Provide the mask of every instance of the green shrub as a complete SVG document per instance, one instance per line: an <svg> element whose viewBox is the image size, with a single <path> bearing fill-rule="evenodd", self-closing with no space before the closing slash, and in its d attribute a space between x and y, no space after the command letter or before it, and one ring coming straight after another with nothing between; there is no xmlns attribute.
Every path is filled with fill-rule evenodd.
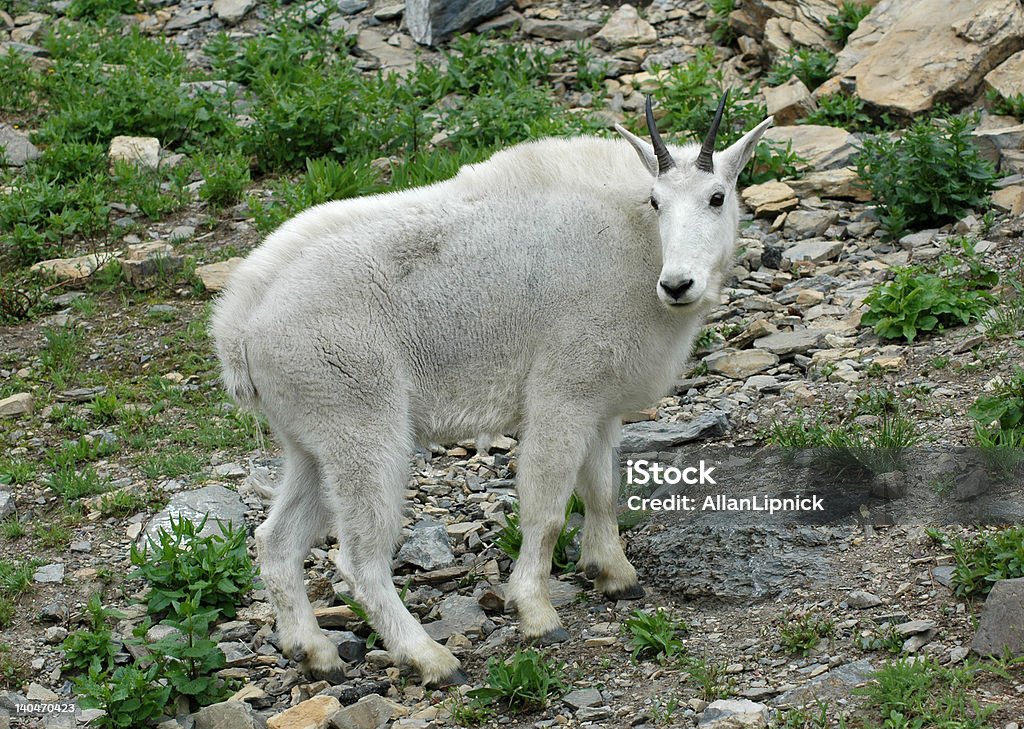
<svg viewBox="0 0 1024 729"><path fill-rule="evenodd" d="M887 115L883 115L878 123L865 112L864 103L859 97L842 93L835 93L818 99L818 108L811 112L797 123L839 127L851 132L872 132L893 126Z"/></svg>
<svg viewBox="0 0 1024 729"><path fill-rule="evenodd" d="M873 710L871 715L864 718L875 726L910 728L915 727L940 727L944 729L984 729L991 725L985 720L995 711L995 707L981 707L966 694L975 679L977 669L970 666L942 667L935 658L927 655L890 663L874 673L871 681L863 688L855 689L853 693L865 696L868 705Z"/></svg>
<svg viewBox="0 0 1024 729"><path fill-rule="evenodd" d="M171 687L157 682L158 666L154 665L143 671L133 665L119 667L112 674L91 670L88 674L75 679L75 692L84 708L100 708L106 713L90 723L103 729L130 729L144 726L162 715L171 693Z"/></svg>
<svg viewBox="0 0 1024 729"><path fill-rule="evenodd" d="M971 208L984 206L995 179L993 166L981 157L970 135L975 120L961 115L935 120L917 119L900 138L875 137L866 139L855 159L858 174L879 205L880 219L889 236L896 239L912 228L943 224L959 217Z"/></svg>
<svg viewBox="0 0 1024 729"><path fill-rule="evenodd" d="M999 433L1006 433L1014 443L1024 440L1024 368L1015 366L1009 380L995 388L992 393L979 396L968 411L968 416L975 421L975 431L982 436L978 439L987 443L995 440Z"/></svg>
<svg viewBox="0 0 1024 729"><path fill-rule="evenodd" d="M857 28L861 20L869 14L872 8L871 4L856 2L852 0L842 0L836 15L827 16L830 37L840 45L844 45L849 37Z"/></svg>
<svg viewBox="0 0 1024 729"><path fill-rule="evenodd" d="M86 610L89 617L89 628L74 631L65 638L61 647L65 655L66 669L78 672L99 674L111 671L115 668L115 658L119 647L114 641L108 623L110 619L124 618L124 615L115 610L104 608L97 593L90 597Z"/></svg>
<svg viewBox="0 0 1024 729"><path fill-rule="evenodd" d="M199 192L200 198L208 202L216 209L232 205L240 201L245 190L251 182L250 161L248 157L238 153L225 152L217 154L200 156L197 162L197 168L205 181Z"/></svg>
<svg viewBox="0 0 1024 729"><path fill-rule="evenodd" d="M517 650L506 662L494 657L488 659L486 687L470 690L467 694L477 706L485 706L497 703L515 711L528 711L544 707L549 698L559 697L568 689L564 677L564 665L555 664L536 650Z"/></svg>
<svg viewBox="0 0 1024 729"><path fill-rule="evenodd" d="M624 621L624 629L630 633L629 644L633 661L647 657L662 661L670 661L683 652L683 646L679 638L679 634L686 631L687 627L664 610L659 610L649 613L636 609L631 616Z"/></svg>
<svg viewBox="0 0 1024 729"><path fill-rule="evenodd" d="M835 631L835 623L831 619L810 613L797 616L789 615L780 631L780 644L788 654L805 656L813 650L822 639L832 636Z"/></svg>
<svg viewBox="0 0 1024 729"><path fill-rule="evenodd" d="M729 23L729 16L735 8L736 0L706 0L710 11L707 20L707 25L715 44L725 46L731 45L736 39L736 33Z"/></svg>
<svg viewBox="0 0 1024 729"><path fill-rule="evenodd" d="M195 705L204 706L224 700L232 692L229 684L214 674L226 665L226 658L215 642L209 638L210 629L217 616L217 610L200 610L198 595L172 605L175 618L164 620L163 624L176 628L177 632L148 645L152 658L159 667L159 678L166 681L172 689L172 697L185 697Z"/></svg>
<svg viewBox="0 0 1024 729"><path fill-rule="evenodd" d="M11 48L5 53L0 55L0 76L4 81L0 86L0 111L7 113L14 114L33 110L35 103L35 92L39 82L38 76L28 60Z"/></svg>
<svg viewBox="0 0 1024 729"><path fill-rule="evenodd" d="M952 581L956 594L968 597L981 597L988 594L996 581L1024 577L1024 527L1015 527L985 534L971 539L953 539L949 543L954 552L955 566Z"/></svg>
<svg viewBox="0 0 1024 729"><path fill-rule="evenodd" d="M77 19L103 20L117 15L132 13L138 11L138 4L136 0L72 0L66 11L69 17Z"/></svg>
<svg viewBox="0 0 1024 729"><path fill-rule="evenodd" d="M988 290L995 283L988 277L977 280L929 272L915 266L897 268L893 280L875 287L865 299L864 303L868 308L861 320L862 325L873 327L876 334L885 339L902 339L912 343L919 334L937 331L959 324L965 325L980 319L988 310L995 300Z"/></svg>
<svg viewBox="0 0 1024 729"><path fill-rule="evenodd" d="M993 88L987 92L986 97L994 114L1011 116L1015 117L1019 120L1024 120L1024 94L1018 94L1005 97Z"/></svg>
<svg viewBox="0 0 1024 729"><path fill-rule="evenodd" d="M835 56L824 50L815 50L807 48L794 48L775 60L766 77L767 83L772 86L777 86L785 83L794 75L808 87L806 88L813 90L830 78L836 62Z"/></svg>
<svg viewBox="0 0 1024 729"><path fill-rule="evenodd" d="M160 529L156 539L141 547L132 545L130 559L136 569L129 577L143 577L151 587L147 600L148 613L158 616L189 600L195 600L198 606L217 610L226 617L234 618L237 601L251 590L256 571L246 547L246 532L219 521L220 535L198 536L206 524L206 517L197 525L183 516L176 519L172 517L169 530Z"/></svg>

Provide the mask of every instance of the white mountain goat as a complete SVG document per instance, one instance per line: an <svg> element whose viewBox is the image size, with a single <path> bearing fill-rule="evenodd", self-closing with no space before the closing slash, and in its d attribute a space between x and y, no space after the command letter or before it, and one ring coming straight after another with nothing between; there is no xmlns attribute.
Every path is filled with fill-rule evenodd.
<svg viewBox="0 0 1024 729"><path fill-rule="evenodd" d="M665 146L646 102L651 145L618 126L626 142L600 138L546 139L513 146L441 183L421 188L322 204L286 222L238 267L214 312L212 328L226 386L237 402L263 410L285 454L285 472L266 521L255 531L262 576L275 607L282 648L316 675L338 681L343 675L337 649L319 629L303 586L303 561L311 546L330 531L340 540L338 567L396 661L412 664L427 685L464 681L457 659L428 635L403 604L392 583L391 558L400 533L402 505L413 443L450 442L484 433L518 433L518 482L523 542L506 594L524 636L550 642L568 638L551 603L547 585L553 549L573 489L586 504L581 566L609 598L636 598L644 594L620 544L616 519L618 476L614 454L622 413L650 405L667 391L685 362L706 310L719 301L721 281L733 255L738 221L737 178L771 120L767 119L723 152L713 152L725 98L702 145Z"/></svg>

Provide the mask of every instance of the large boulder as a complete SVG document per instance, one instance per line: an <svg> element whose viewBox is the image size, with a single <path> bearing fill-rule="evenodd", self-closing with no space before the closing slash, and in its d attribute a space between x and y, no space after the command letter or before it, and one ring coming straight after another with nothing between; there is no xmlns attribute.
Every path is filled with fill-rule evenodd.
<svg viewBox="0 0 1024 729"><path fill-rule="evenodd" d="M471 28L483 21L499 13L511 4L511 0L406 0L405 18L410 33L416 42L423 45L434 46L449 38L457 32Z"/></svg>
<svg viewBox="0 0 1024 729"><path fill-rule="evenodd" d="M861 23L837 58L836 73L845 86L854 86L857 95L875 109L909 117L928 111L938 102L965 103L974 99L987 73L1024 47L1024 8L1018 0L960 0L952 4L946 0L882 0Z"/></svg>

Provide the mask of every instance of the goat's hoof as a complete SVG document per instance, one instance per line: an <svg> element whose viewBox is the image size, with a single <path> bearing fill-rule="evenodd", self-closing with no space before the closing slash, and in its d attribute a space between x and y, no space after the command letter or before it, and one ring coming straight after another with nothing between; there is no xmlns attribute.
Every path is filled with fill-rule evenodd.
<svg viewBox="0 0 1024 729"><path fill-rule="evenodd" d="M633 600L643 598L646 593L643 587L637 582L632 585L620 590L616 590L605 593L607 598L614 600Z"/></svg>
<svg viewBox="0 0 1024 729"><path fill-rule="evenodd" d="M289 657L295 662L301 664L306 662L307 656L307 652L302 648L298 648L287 652Z"/></svg>
<svg viewBox="0 0 1024 729"><path fill-rule="evenodd" d="M549 631L534 639L533 642L540 646L545 646L565 642L570 639L570 635L566 629L562 627L558 627Z"/></svg>
<svg viewBox="0 0 1024 729"><path fill-rule="evenodd" d="M602 569L595 564L588 564L584 569L584 573L587 579L594 581L602 574Z"/></svg>
<svg viewBox="0 0 1024 729"><path fill-rule="evenodd" d="M310 668L309 673L315 680L322 681L326 681L333 685L343 684L347 679L344 665L339 665L330 668L320 669Z"/></svg>
<svg viewBox="0 0 1024 729"><path fill-rule="evenodd" d="M460 668L455 670L446 676L429 684L430 688L441 689L453 686L468 684L469 680L468 675Z"/></svg>

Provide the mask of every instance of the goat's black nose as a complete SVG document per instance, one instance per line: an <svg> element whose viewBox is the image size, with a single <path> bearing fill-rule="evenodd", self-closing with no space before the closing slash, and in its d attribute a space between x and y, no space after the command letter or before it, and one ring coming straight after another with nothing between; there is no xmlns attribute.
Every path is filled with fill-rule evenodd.
<svg viewBox="0 0 1024 729"><path fill-rule="evenodd" d="M693 284L693 279L685 279L671 284L663 280L660 283L661 288L667 295L673 299L678 299L684 295L689 290Z"/></svg>

